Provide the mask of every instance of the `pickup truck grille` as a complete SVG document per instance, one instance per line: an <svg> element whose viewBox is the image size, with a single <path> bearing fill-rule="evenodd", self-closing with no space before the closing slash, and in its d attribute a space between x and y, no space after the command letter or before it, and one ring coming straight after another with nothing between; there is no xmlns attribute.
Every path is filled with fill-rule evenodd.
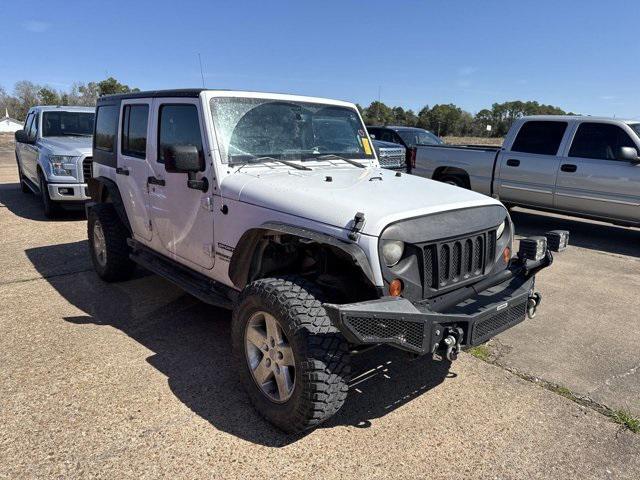
<svg viewBox="0 0 640 480"><path fill-rule="evenodd" d="M496 241L496 232L494 230L451 240L423 246L424 260L424 276L425 286L433 290L443 289L484 275L487 268L492 265L492 261L495 257Z"/></svg>
<svg viewBox="0 0 640 480"><path fill-rule="evenodd" d="M404 167L406 159L405 152L404 148L385 148L383 147L379 149L379 160L381 167L386 168L395 168Z"/></svg>
<svg viewBox="0 0 640 480"><path fill-rule="evenodd" d="M88 157L83 160L82 166L84 182L85 182L91 178L92 178L92 168L93 162L92 157Z"/></svg>

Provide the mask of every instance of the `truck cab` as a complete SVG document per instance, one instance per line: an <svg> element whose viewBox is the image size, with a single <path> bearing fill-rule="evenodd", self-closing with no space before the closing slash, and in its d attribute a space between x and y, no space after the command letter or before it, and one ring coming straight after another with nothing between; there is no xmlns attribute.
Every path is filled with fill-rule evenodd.
<svg viewBox="0 0 640 480"><path fill-rule="evenodd" d="M268 420L283 430L294 432L314 427L332 416L346 400L351 356L372 345L386 344L409 353L453 361L461 348L478 344L524 320L540 303L534 289L535 274L553 261L544 238L523 239L517 256L512 252L514 228L506 208L495 199L438 182L382 168L356 106L349 102L284 94L198 89L143 92L102 97L98 99L93 146L93 175L89 183L91 202L87 204L89 249L97 275L106 282L127 280L137 264L166 278L204 302L232 310L231 341L236 367L253 405Z"/></svg>
<svg viewBox="0 0 640 480"><path fill-rule="evenodd" d="M86 182L90 177L92 169L92 141L95 109L91 107L49 106L36 106L29 109L23 128L15 132L16 144L15 152L21 187L24 193L32 192L41 195L44 212L47 217L53 217L61 207L81 208L88 199Z"/></svg>

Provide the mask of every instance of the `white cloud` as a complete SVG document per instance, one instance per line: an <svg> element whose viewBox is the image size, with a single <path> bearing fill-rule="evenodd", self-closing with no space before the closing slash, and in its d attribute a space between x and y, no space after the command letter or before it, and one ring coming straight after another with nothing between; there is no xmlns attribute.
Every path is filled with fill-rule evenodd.
<svg viewBox="0 0 640 480"><path fill-rule="evenodd" d="M469 66L465 66L458 69L458 75L463 76L469 76L476 72L477 68Z"/></svg>
<svg viewBox="0 0 640 480"><path fill-rule="evenodd" d="M45 22L34 20L24 22L23 27L28 31L36 33L40 33L45 31L49 29L50 24Z"/></svg>

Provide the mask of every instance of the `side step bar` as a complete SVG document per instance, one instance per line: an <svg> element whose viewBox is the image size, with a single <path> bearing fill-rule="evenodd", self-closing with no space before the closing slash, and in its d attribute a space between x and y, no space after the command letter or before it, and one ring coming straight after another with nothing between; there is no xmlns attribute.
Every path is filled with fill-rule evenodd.
<svg viewBox="0 0 640 480"><path fill-rule="evenodd" d="M237 296L238 292L230 287L223 285L168 258L155 252L130 237L127 242L131 249L130 258L138 264L150 271L172 282L187 292L205 303L219 307L229 309L233 308L233 299Z"/></svg>

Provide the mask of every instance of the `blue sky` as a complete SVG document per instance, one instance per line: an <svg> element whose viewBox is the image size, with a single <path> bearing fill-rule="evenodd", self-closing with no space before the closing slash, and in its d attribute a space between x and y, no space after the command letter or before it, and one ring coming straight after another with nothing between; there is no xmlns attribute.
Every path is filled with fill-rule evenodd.
<svg viewBox="0 0 640 480"><path fill-rule="evenodd" d="M353 0L181 1L31 1L0 0L0 86L11 92L16 81L24 79L65 89L74 81L100 80L110 75L127 84L144 89L202 86L197 53L201 54L207 87L287 92L345 99L366 105L380 95L384 103L418 109L426 104L453 102L473 113L495 102L518 99L550 103L575 112L640 118L638 23L640 19L640 1L542 0L534 1L420 0L357 1Z"/></svg>

